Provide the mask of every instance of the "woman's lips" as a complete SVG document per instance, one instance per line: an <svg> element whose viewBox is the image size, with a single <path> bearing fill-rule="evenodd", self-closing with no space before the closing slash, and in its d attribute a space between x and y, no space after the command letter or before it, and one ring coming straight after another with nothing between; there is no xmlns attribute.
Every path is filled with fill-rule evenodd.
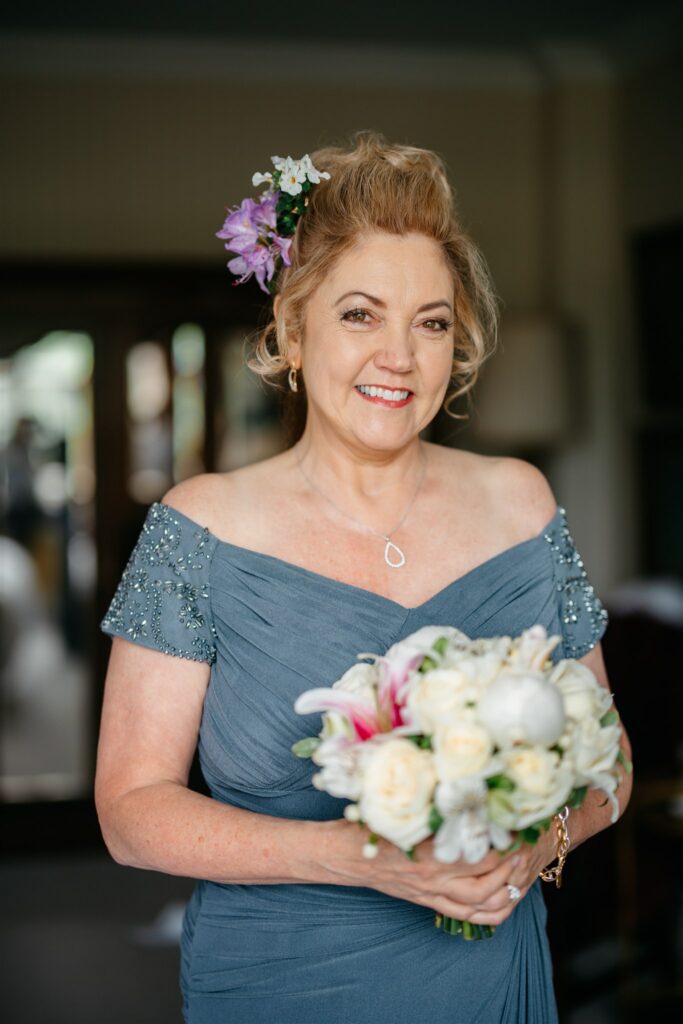
<svg viewBox="0 0 683 1024"><path fill-rule="evenodd" d="M392 408L398 408L407 405L414 397L414 393L410 391L406 398L398 401L390 400L377 396L373 397L364 393L357 388L355 388L356 393L362 398L369 402Z"/></svg>

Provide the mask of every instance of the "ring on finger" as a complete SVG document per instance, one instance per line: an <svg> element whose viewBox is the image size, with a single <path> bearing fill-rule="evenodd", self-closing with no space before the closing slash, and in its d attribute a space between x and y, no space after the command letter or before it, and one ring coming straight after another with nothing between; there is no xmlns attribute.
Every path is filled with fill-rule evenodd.
<svg viewBox="0 0 683 1024"><path fill-rule="evenodd" d="M519 888L513 884L509 883L507 885L507 889L510 902L514 903L518 901L521 897L521 892Z"/></svg>

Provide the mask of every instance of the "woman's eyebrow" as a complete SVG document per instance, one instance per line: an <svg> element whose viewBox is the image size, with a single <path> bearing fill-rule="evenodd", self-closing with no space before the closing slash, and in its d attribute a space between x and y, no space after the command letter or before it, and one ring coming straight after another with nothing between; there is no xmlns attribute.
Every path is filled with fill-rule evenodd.
<svg viewBox="0 0 683 1024"><path fill-rule="evenodd" d="M343 300L353 295L363 296L380 307L385 308L386 304L383 300L362 291L349 291L341 296L336 300L335 305L339 304ZM452 313L452 305L445 299L428 303L420 307L416 312L421 312L443 306L448 308Z"/></svg>

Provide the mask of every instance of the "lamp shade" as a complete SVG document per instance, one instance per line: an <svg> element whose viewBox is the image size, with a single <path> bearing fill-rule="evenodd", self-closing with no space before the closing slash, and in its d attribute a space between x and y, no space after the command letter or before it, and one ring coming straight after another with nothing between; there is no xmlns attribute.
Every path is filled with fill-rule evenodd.
<svg viewBox="0 0 683 1024"><path fill-rule="evenodd" d="M562 441L568 433L570 422L569 395L570 387L566 332L559 322L544 314L506 314L501 320L498 349L484 366L474 394L475 421L473 425L478 439L487 444L524 448L550 448Z"/></svg>

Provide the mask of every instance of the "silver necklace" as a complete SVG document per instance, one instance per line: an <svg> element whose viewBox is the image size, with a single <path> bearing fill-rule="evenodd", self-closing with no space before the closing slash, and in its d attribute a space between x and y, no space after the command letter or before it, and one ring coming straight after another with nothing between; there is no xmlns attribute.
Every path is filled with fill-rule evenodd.
<svg viewBox="0 0 683 1024"><path fill-rule="evenodd" d="M396 543L391 540L391 536L397 532L404 522L414 503L420 490L425 476L427 460L423 448L420 446L420 452L422 465L420 474L416 488L398 524L388 533L383 533L347 513L342 509L317 486L304 469L302 463L302 455L297 460L297 464L308 484L314 490L340 513L348 519L385 541L384 558L386 564L392 568L401 568L407 561L404 553Z"/></svg>

